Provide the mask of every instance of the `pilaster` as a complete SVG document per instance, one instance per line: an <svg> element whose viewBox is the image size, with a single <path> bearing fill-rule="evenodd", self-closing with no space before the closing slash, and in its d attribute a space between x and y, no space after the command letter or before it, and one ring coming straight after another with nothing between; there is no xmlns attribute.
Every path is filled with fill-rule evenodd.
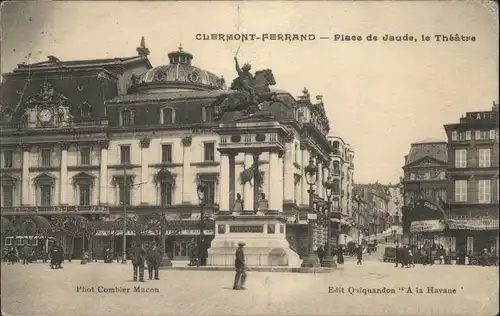
<svg viewBox="0 0 500 316"><path fill-rule="evenodd" d="M302 163L301 168L302 168L301 172L302 176L301 185L301 204L304 205L308 205L309 203L309 195L308 191L309 187L307 183L307 175L306 175L304 170L308 163L310 155L307 149L301 145L301 161Z"/></svg>
<svg viewBox="0 0 500 316"><path fill-rule="evenodd" d="M293 202L295 198L294 195L295 191L294 178L294 172L295 168L293 164L293 153L292 148L293 150L292 142L285 142L284 165L284 173L283 177L284 183L284 189L283 200L289 202Z"/></svg>
<svg viewBox="0 0 500 316"><path fill-rule="evenodd" d="M99 202L101 204L107 204L107 191L108 169L107 170L108 163L108 151L109 141L101 141L97 143L101 147L100 164L99 187L100 185Z"/></svg>
<svg viewBox="0 0 500 316"><path fill-rule="evenodd" d="M30 191L29 166L31 146L29 144L22 143L20 146L22 150L22 185L21 200L21 205L26 206L30 205Z"/></svg>
<svg viewBox="0 0 500 316"><path fill-rule="evenodd" d="M282 187L279 187L279 183L278 179L280 176L279 171L282 171L279 169L279 160L277 152L269 152L269 173L268 177L269 185L268 197L269 205L269 211L277 211L280 209L279 204L279 195L280 197L279 191L282 191Z"/></svg>
<svg viewBox="0 0 500 316"><path fill-rule="evenodd" d="M189 204L191 203L191 191L188 185L192 182L191 177L191 169L190 171L191 165L190 156L189 151L190 153L190 147L192 143L192 138L193 137L189 136L182 139L183 151L182 187L182 203ZM221 181L225 181L222 178Z"/></svg>
<svg viewBox="0 0 500 316"><path fill-rule="evenodd" d="M68 204L67 199L68 177L68 169L67 171L68 163L68 155L69 143L63 143L60 143L61 152L60 173L60 178L59 180L60 188L59 192L60 196L60 200L59 204L62 205L66 205Z"/></svg>
<svg viewBox="0 0 500 316"><path fill-rule="evenodd" d="M150 192L148 177L149 151L150 144L151 140L148 138L144 138L140 140L141 154L141 174L140 197L140 204L148 204L148 192Z"/></svg>

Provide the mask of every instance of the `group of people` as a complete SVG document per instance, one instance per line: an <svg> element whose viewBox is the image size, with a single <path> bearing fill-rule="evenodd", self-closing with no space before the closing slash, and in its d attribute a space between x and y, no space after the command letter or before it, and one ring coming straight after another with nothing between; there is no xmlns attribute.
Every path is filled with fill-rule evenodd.
<svg viewBox="0 0 500 316"><path fill-rule="evenodd" d="M336 261L339 265L344 263L344 255L345 251L343 247L341 246L337 246L339 247L331 247L331 255L332 257L336 257ZM327 245L323 246L321 245L317 248L316 253L320 262L320 264L322 264L327 254Z"/></svg>
<svg viewBox="0 0 500 316"><path fill-rule="evenodd" d="M34 257L34 251L32 247L28 245L24 245L23 247L17 247L12 245L3 249L4 253L3 254L4 260L5 260L11 264L14 264L22 260L22 264L26 265L32 262Z"/></svg>
<svg viewBox="0 0 500 316"><path fill-rule="evenodd" d="M133 268L133 281L145 282L144 277L144 272L146 265L148 269L149 280L159 280L159 267L161 262L162 254L161 249L156 245L156 241L151 243L133 243L131 248L129 251L129 256L131 257Z"/></svg>

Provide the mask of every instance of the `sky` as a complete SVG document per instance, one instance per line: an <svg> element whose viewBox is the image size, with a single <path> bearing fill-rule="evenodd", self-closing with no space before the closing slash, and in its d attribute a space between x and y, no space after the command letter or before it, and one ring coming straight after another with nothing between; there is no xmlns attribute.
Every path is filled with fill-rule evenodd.
<svg viewBox="0 0 500 316"><path fill-rule="evenodd" d="M455 122L467 111L491 110L493 102L498 100L498 26L497 7L481 1L393 1L271 2L162 2L106 1L44 2L26 1L1 3L1 72L11 72L18 64L45 61L51 54L62 60L92 59L135 56L141 36L145 36L147 46L151 51L150 60L154 67L168 63L167 53L177 49L181 41L184 49L194 55L193 65L225 77L227 82L235 77L233 58L238 51L239 61L252 63L252 70L272 68L277 83L275 88L288 91L296 98L306 86L312 96L322 95L331 128L330 134L339 136L355 149L355 182L398 183L405 157L412 143L431 138L446 140L443 124ZM252 34L289 33L313 34L317 39L310 41L205 41L195 39L199 33L248 33ZM435 34L474 36L475 42L437 42ZM415 42L382 42L384 34L399 36L410 35L419 39ZM333 41L334 34L361 36L361 41ZM378 36L378 41L366 41L369 34ZM430 41L421 41L421 35L430 36Z"/></svg>

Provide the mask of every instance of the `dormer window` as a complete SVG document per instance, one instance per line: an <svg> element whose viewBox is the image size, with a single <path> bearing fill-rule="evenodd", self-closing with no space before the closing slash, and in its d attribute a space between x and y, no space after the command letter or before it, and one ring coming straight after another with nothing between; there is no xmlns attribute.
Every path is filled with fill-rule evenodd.
<svg viewBox="0 0 500 316"><path fill-rule="evenodd" d="M87 118L91 117L92 113L92 107L89 103L85 102L79 105L80 113L81 117L83 118Z"/></svg>
<svg viewBox="0 0 500 316"><path fill-rule="evenodd" d="M129 126L134 124L134 111L129 109L121 111L120 116L120 125L123 126Z"/></svg>
<svg viewBox="0 0 500 316"><path fill-rule="evenodd" d="M175 112L173 108L169 107L166 107L161 109L160 120L160 124L173 124L175 121Z"/></svg>
<svg viewBox="0 0 500 316"><path fill-rule="evenodd" d="M202 114L203 122L213 122L214 118L214 107L212 106L206 106L202 107Z"/></svg>

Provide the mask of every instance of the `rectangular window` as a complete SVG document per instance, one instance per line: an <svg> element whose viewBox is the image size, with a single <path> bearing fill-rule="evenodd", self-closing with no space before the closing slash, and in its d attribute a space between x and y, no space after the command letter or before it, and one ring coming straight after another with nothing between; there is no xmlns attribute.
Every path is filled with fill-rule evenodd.
<svg viewBox="0 0 500 316"><path fill-rule="evenodd" d="M486 140L489 139L489 131L480 131L480 139Z"/></svg>
<svg viewBox="0 0 500 316"><path fill-rule="evenodd" d="M484 168L492 167L491 166L491 149L480 149L478 150L479 160L479 167Z"/></svg>
<svg viewBox="0 0 500 316"><path fill-rule="evenodd" d="M494 131L496 130L490 130L489 133L489 139L493 140L494 139L495 139L496 132Z"/></svg>
<svg viewBox="0 0 500 316"><path fill-rule="evenodd" d="M467 180L456 180L454 186L455 184L455 201L460 202L466 202L467 200Z"/></svg>
<svg viewBox="0 0 500 316"><path fill-rule="evenodd" d="M120 158L121 164L130 164L130 146L126 145L127 146L120 146Z"/></svg>
<svg viewBox="0 0 500 316"><path fill-rule="evenodd" d="M162 145L162 162L165 163L171 163L172 161L172 145L168 144L166 145Z"/></svg>
<svg viewBox="0 0 500 316"><path fill-rule="evenodd" d="M51 204L51 196L52 190L51 185L47 184L44 184L40 185L41 202L41 206L50 206Z"/></svg>
<svg viewBox="0 0 500 316"><path fill-rule="evenodd" d="M456 150L455 151L455 168L466 168L467 164L467 150L465 149L458 149Z"/></svg>
<svg viewBox="0 0 500 316"><path fill-rule="evenodd" d="M81 148L80 151L80 164L85 165L90 165L91 163L91 152L90 148Z"/></svg>
<svg viewBox="0 0 500 316"><path fill-rule="evenodd" d="M214 107L212 106L205 106L204 108L203 106L204 116L204 122L213 122L214 118Z"/></svg>
<svg viewBox="0 0 500 316"><path fill-rule="evenodd" d="M3 197L2 195L3 203L3 207L11 207L13 206L14 192L13 186L9 185L4 185L6 186L2 186L2 191Z"/></svg>
<svg viewBox="0 0 500 316"><path fill-rule="evenodd" d="M129 126L133 124L133 116L132 111L128 110L125 110L121 112L122 124L122 126Z"/></svg>
<svg viewBox="0 0 500 316"><path fill-rule="evenodd" d="M131 198L130 200L131 193L130 188L131 190L131 186L127 184L126 186L125 183L121 183L119 186L119 201L120 205L130 205Z"/></svg>
<svg viewBox="0 0 500 316"><path fill-rule="evenodd" d="M462 141L466 140L466 132L459 132L458 135L458 140L460 141Z"/></svg>
<svg viewBox="0 0 500 316"><path fill-rule="evenodd" d="M162 118L163 124L173 124L174 119L174 115L173 109L169 108L164 108L162 111Z"/></svg>
<svg viewBox="0 0 500 316"><path fill-rule="evenodd" d="M79 186L80 204L81 205L90 205L91 198L90 197L91 193L91 189L89 184L80 184Z"/></svg>
<svg viewBox="0 0 500 316"><path fill-rule="evenodd" d="M213 181L204 181L203 184L205 185L204 196L204 201L206 205L213 205L215 202L215 182Z"/></svg>
<svg viewBox="0 0 500 316"><path fill-rule="evenodd" d="M479 192L478 201L480 203L490 203L491 201L491 181L489 180L479 180L478 183L478 194Z"/></svg>
<svg viewBox="0 0 500 316"><path fill-rule="evenodd" d="M458 132L456 131L452 131L451 138L453 141L459 140L458 139Z"/></svg>
<svg viewBox="0 0 500 316"><path fill-rule="evenodd" d="M4 158L3 163L3 167L6 168L12 168L13 166L13 151L4 151L3 158Z"/></svg>
<svg viewBox="0 0 500 316"><path fill-rule="evenodd" d="M41 152L41 165L45 167L46 166L50 166L51 164L51 156L52 152L51 149L42 149Z"/></svg>
<svg viewBox="0 0 500 316"><path fill-rule="evenodd" d="M204 143L204 161L214 161L215 159L215 144L213 143Z"/></svg>
<svg viewBox="0 0 500 316"><path fill-rule="evenodd" d="M172 205L172 201L173 191L172 183L168 182L164 182L162 183L161 184L161 206L167 206Z"/></svg>
<svg viewBox="0 0 500 316"><path fill-rule="evenodd" d="M466 131L465 139L467 140L471 140L471 131L469 130L470 131Z"/></svg>

